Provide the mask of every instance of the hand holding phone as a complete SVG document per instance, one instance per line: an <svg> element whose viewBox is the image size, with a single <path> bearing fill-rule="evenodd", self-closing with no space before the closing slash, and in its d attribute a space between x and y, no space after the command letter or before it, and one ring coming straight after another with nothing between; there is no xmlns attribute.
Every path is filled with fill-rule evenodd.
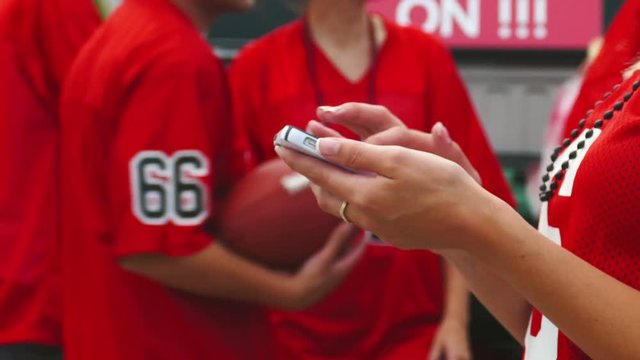
<svg viewBox="0 0 640 360"><path fill-rule="evenodd" d="M331 163L321 155L318 146L318 138L313 135L293 126L287 125L274 136L274 145L282 146L291 149L327 162ZM356 170L332 163L332 164L340 167L348 171L356 173L362 173Z"/></svg>
<svg viewBox="0 0 640 360"><path fill-rule="evenodd" d="M318 143L318 138L293 126L287 125L274 136L274 145L282 146L305 154L326 161L321 155L317 145Z"/></svg>

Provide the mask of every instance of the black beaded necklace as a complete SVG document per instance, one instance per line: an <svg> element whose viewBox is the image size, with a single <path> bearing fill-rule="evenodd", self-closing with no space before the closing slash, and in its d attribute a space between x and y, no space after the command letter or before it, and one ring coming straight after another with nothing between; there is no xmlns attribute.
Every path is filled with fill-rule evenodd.
<svg viewBox="0 0 640 360"><path fill-rule="evenodd" d="M539 189L540 191L539 198L543 203L550 200L559 186L559 182L563 179L570 165L570 161L576 159L578 151L583 150L586 145L586 139L590 139L594 134L594 129L601 129L605 123L612 120L616 112L620 112L624 106L632 97L640 87L640 80L636 80L632 86L632 90L624 94L621 101L615 102L611 109L605 112L601 119L596 120L593 124L593 128L588 129L585 134L585 140L578 141L577 149L569 153L569 159L562 163L560 169L553 175L555 168L555 162L563 151L570 146L573 140L577 138L585 127L587 121L602 104L602 99L596 102L593 108L587 112L585 118L580 121L577 128L572 130L569 138L564 139L560 145L553 152L551 156L551 163L547 166L545 175L542 178L542 184ZM621 84L618 84L613 87L612 91L604 93L603 100L609 98L612 94L620 89Z"/></svg>

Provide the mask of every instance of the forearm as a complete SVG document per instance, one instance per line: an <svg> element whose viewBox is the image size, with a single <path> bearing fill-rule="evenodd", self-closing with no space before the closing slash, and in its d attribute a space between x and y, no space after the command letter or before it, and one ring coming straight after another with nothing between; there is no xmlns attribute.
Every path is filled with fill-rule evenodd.
<svg viewBox="0 0 640 360"><path fill-rule="evenodd" d="M295 295L287 285L287 279L289 275L268 269L236 255L219 244L214 244L193 255L182 257L170 257L154 254L130 256L122 259L121 264L125 269L152 279L166 286L203 296L221 298L277 307L291 307Z"/></svg>
<svg viewBox="0 0 640 360"><path fill-rule="evenodd" d="M594 359L606 358L629 359L640 353L640 311L640 292L625 285L548 240L524 221L512 209L490 200L489 208L475 220L479 230L479 237L474 243L485 246L475 246L470 250L483 264L490 268L492 273L498 274L531 304L537 308L586 353Z"/></svg>
<svg viewBox="0 0 640 360"><path fill-rule="evenodd" d="M443 262L443 268L445 288L445 299L443 317L443 322L452 322L467 328L469 319L469 294L468 287L462 274L445 258Z"/></svg>
<svg viewBox="0 0 640 360"><path fill-rule="evenodd" d="M494 316L502 325L519 343L523 344L528 323L531 312L531 307L529 303L508 284L503 280L494 274L468 254L461 251L450 251L445 253L445 257L454 264L459 272L465 279L468 287L476 297Z"/></svg>

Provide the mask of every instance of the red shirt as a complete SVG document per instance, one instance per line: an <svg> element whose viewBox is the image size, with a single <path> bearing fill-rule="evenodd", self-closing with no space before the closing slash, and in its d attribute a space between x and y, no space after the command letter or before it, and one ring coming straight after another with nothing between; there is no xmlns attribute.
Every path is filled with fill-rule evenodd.
<svg viewBox="0 0 640 360"><path fill-rule="evenodd" d="M586 112L594 107L594 103L601 99L606 92L610 92L613 86L621 82L623 78L623 72L635 62L640 52L640 23L638 19L640 15L640 0L626 0L607 32L601 51L586 71L579 95L564 128L564 138L568 138L572 130L578 125L579 121L586 117ZM546 165L549 159L543 159Z"/></svg>
<svg viewBox="0 0 640 360"><path fill-rule="evenodd" d="M637 90L628 102L623 100L623 95L632 92L632 84L640 85L640 73L637 73L599 106L588 120L584 131L555 162L556 170L577 148L579 142L586 141L584 149L576 151L577 157L569 162L569 167L549 203L543 203L539 229L547 237L597 268L625 284L640 291L640 215L638 211L640 204L640 177L638 173L640 144L640 95ZM527 349L525 359L557 359L562 360L589 359L586 355L551 323L538 312L534 310L526 341ZM624 103L623 111L615 111L612 119L605 122L601 129L594 129L592 137L585 141L586 133L598 119L618 102Z"/></svg>
<svg viewBox="0 0 640 360"><path fill-rule="evenodd" d="M372 244L368 248L364 258L336 291L315 307L299 313L277 313L272 316L280 346L291 354L282 357L316 359L424 359L442 315L443 299L441 263L437 256L427 251L402 251L390 246ZM411 128L429 131L435 122L442 121L479 171L487 188L508 201L513 201L510 192L461 81L450 53L439 41L419 31L385 22L387 38L378 54L378 68L375 83L377 103L387 107ZM230 78L234 97L235 122L240 133L233 136L245 140L237 145L239 155L248 147L256 162L265 161L275 156L272 143L274 134L287 123L304 128L309 120L315 117L317 99L310 79L303 37L303 22L296 21L277 30L245 48L232 66ZM355 83L347 80L318 48L313 48L319 84L327 105L336 105L351 101L367 102L371 72Z"/></svg>
<svg viewBox="0 0 640 360"><path fill-rule="evenodd" d="M65 87L62 103L62 128L64 139L62 154L63 176L63 260L65 300L65 358L69 360L104 359L172 359L269 359L269 332L266 314L260 307L190 295L122 270L118 263L119 257L143 253L157 253L169 256L183 256L197 253L215 241L207 229L218 211L213 194L225 172L225 142L229 122L227 90L222 66L205 40L184 14L168 0L128 0L105 23L89 41L74 64Z"/></svg>
<svg viewBox="0 0 640 360"><path fill-rule="evenodd" d="M0 344L23 343L57 344L61 342L61 312L60 275L57 268L59 215L57 190L58 164L57 156L59 141L57 112L59 89L73 58L81 46L99 24L100 20L91 0L4 0L0 7L0 108L0 166L3 170L0 179L0 241L2 248L0 255Z"/></svg>
<svg viewBox="0 0 640 360"><path fill-rule="evenodd" d="M0 36L7 37L15 45L22 67L34 90L45 102L51 110L57 109L59 96L63 81L78 51L101 22L98 12L92 0L3 0L0 13Z"/></svg>

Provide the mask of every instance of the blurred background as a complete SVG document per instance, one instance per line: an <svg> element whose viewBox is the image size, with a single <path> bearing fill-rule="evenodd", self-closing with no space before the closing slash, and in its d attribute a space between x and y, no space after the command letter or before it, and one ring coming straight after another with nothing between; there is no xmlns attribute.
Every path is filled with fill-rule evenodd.
<svg viewBox="0 0 640 360"><path fill-rule="evenodd" d="M451 49L493 146L497 152L516 196L521 214L531 222L536 223L535 202L528 194L526 180L534 177L540 160L540 149L544 148L545 133L555 111L562 111L562 99L572 95L560 95L563 87L572 87L571 80L576 77L586 57L589 46L596 38L604 33L624 0L499 0L493 1L471 0L370 0L370 8L397 22L416 27L439 36ZM283 0L261 0L250 13L227 15L221 18L211 32L210 38L219 56L228 61L232 60L240 48L248 42L295 18L295 1ZM482 308L478 303L473 302L471 328L474 352L479 359L521 359L521 349Z"/></svg>

